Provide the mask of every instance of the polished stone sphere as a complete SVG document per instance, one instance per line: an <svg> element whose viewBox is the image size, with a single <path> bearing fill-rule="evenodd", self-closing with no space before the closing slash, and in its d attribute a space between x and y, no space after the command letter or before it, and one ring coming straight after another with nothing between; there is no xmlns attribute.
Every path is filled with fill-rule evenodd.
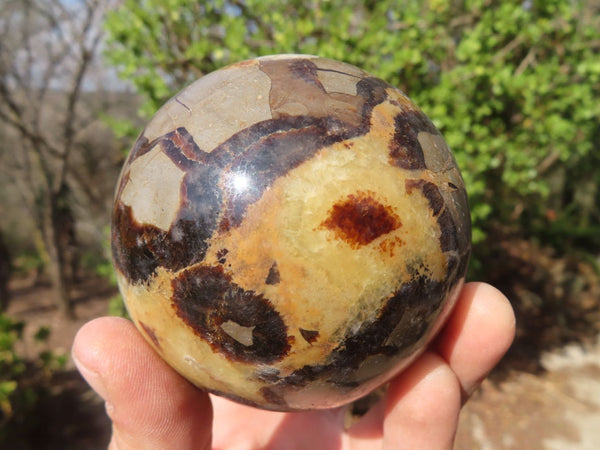
<svg viewBox="0 0 600 450"><path fill-rule="evenodd" d="M278 55L238 63L204 76L169 100L147 124L127 159L118 184L112 222L112 252L119 285L131 317L150 345L177 371L200 388L254 406L283 411L329 408L353 401L385 383L419 355L443 325L463 284L470 251L470 216L464 184L450 149L435 126L400 90L352 65L312 56Z"/></svg>

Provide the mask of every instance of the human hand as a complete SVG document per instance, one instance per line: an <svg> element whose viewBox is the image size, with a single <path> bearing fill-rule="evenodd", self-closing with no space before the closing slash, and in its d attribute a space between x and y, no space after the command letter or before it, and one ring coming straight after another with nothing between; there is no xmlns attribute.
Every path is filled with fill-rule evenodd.
<svg viewBox="0 0 600 450"><path fill-rule="evenodd" d="M514 336L515 318L508 300L496 289L484 283L467 283L448 322L434 342L412 365L391 381L386 395L372 409L349 428L343 427L347 406L330 410L290 413L271 412L240 405L197 389L171 369L144 340L130 321L112 317L99 318L83 326L76 336L73 347L73 358L83 376L106 402L107 412L113 423L113 433L109 449L304 449L368 449L372 448L407 449L451 449L455 436L460 408L511 345Z"/></svg>

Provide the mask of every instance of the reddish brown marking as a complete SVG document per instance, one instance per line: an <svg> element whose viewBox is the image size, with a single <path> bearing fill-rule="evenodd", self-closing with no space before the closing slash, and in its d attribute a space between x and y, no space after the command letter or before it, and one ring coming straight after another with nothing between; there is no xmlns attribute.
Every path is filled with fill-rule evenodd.
<svg viewBox="0 0 600 450"><path fill-rule="evenodd" d="M369 191L359 191L355 194L351 194L345 199L333 205L329 212L328 218L320 225L334 231L337 238L345 241L355 248L368 244L379 237L395 230L402 226L401 221L389 205L384 205L377 201L373 192Z"/></svg>
<svg viewBox="0 0 600 450"><path fill-rule="evenodd" d="M302 336L307 342L312 344L319 336L319 331L315 330L308 330L301 328L299 328L300 333Z"/></svg>
<svg viewBox="0 0 600 450"><path fill-rule="evenodd" d="M140 326L156 347L160 349L161 347L159 340L153 328L152 328L141 321L139 321Z"/></svg>
<svg viewBox="0 0 600 450"><path fill-rule="evenodd" d="M273 405L287 407L287 403L286 403L285 398L281 393L277 391L276 386L264 386L259 390L266 402L267 402Z"/></svg>
<svg viewBox="0 0 600 450"><path fill-rule="evenodd" d="M411 194L416 189L420 190L427 200L428 200L433 216L437 216L445 206L445 201L438 188L434 183L420 179L407 179L405 182L405 186L407 194Z"/></svg>
<svg viewBox="0 0 600 450"><path fill-rule="evenodd" d="M180 127L152 141L153 148L159 146L161 150L173 163L177 167L181 170L187 172L193 171L198 168L198 163L205 164L209 162L209 154L203 151L196 143L192 135L184 127Z"/></svg>
<svg viewBox="0 0 600 450"><path fill-rule="evenodd" d="M201 150L195 142L191 134L183 127L179 127L171 133L165 136L165 139L171 140L177 149L187 158L193 161L207 162L207 154Z"/></svg>
<svg viewBox="0 0 600 450"><path fill-rule="evenodd" d="M396 247L401 247L406 243L398 237L393 238L395 239L387 239L382 242L379 246L380 250L384 253L389 253L390 257L394 257L395 253Z"/></svg>

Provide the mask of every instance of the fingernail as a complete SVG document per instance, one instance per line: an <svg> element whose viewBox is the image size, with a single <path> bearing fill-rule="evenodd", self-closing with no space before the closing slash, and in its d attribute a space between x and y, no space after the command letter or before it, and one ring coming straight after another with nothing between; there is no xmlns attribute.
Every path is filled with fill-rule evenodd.
<svg viewBox="0 0 600 450"><path fill-rule="evenodd" d="M72 355L73 360L76 366L80 373L83 377L96 393L102 397L107 403L109 400L108 392L100 375L95 371L89 368L84 364L74 355Z"/></svg>

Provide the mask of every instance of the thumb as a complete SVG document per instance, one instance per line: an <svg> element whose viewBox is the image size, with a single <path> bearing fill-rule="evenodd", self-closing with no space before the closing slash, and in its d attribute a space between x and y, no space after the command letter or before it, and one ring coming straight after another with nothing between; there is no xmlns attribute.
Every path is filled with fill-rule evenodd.
<svg viewBox="0 0 600 450"><path fill-rule="evenodd" d="M113 434L109 448L130 449L209 449L211 445L212 409L208 394L194 387L175 372L160 358L144 340L130 321L113 317L106 317L89 322L81 328L75 338L72 351L73 358L81 374L105 401L107 412L113 423Z"/></svg>

